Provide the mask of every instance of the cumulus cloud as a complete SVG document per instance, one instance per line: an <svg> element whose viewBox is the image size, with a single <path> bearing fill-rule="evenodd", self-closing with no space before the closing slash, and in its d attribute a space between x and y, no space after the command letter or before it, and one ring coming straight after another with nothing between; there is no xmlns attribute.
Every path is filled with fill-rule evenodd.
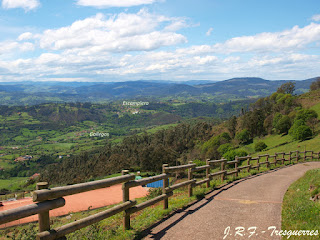
<svg viewBox="0 0 320 240"><path fill-rule="evenodd" d="M75 22L69 26L56 29L49 29L40 34L34 35L27 33L20 35L18 39L25 39L38 38L39 42L41 48L49 50L67 50L82 51L83 54L92 54L103 51L112 52L141 51L150 51L165 46L174 45L187 42L186 37L181 34L174 32L179 29L186 26L185 19L177 18L169 18L164 16L151 14L144 9L135 14L122 13L106 18L106 16L100 13L95 16L80 20Z"/></svg>
<svg viewBox="0 0 320 240"><path fill-rule="evenodd" d="M320 14L316 15L315 14L312 18L313 21L320 21Z"/></svg>
<svg viewBox="0 0 320 240"><path fill-rule="evenodd" d="M87 6L99 8L122 7L129 7L147 4L151 4L157 1L158 0L77 0L77 4L83 6Z"/></svg>
<svg viewBox="0 0 320 240"><path fill-rule="evenodd" d="M22 8L26 11L32 10L40 6L40 4L39 0L2 0L2 7L6 9L18 8Z"/></svg>
<svg viewBox="0 0 320 240"><path fill-rule="evenodd" d="M18 50L23 52L30 51L34 50L35 47L33 43L27 42L22 43L22 44L17 42L11 41L3 41L5 42L0 42L0 55L5 53L9 53L13 51L17 51Z"/></svg>
<svg viewBox="0 0 320 240"><path fill-rule="evenodd" d="M241 52L269 52L294 50L301 49L309 44L320 40L320 24L312 23L302 28L295 26L291 29L280 32L271 33L269 32L261 33L256 35L248 36L236 37L228 40L223 43L214 44L213 48L217 51L224 53Z"/></svg>
<svg viewBox="0 0 320 240"><path fill-rule="evenodd" d="M279 32L260 33L252 36L241 36L211 45L207 44L190 46L183 45L188 39L177 31L189 26L186 18L176 18L153 14L144 9L136 13L121 13L110 16L99 13L97 15L76 21L70 25L55 29L48 29L39 33L24 32L12 41L0 42L0 82L4 75L11 74L13 80L25 79L34 80L59 79L66 81L81 76L81 80L103 81L107 79L127 80L140 79L224 79L239 76L260 76L268 79L277 78L299 78L303 79L319 75L318 68L320 64L320 56L307 54L303 51L309 48L319 49L320 31L320 24L312 23L303 27L295 27ZM31 51L36 49L34 56L26 58L16 58L20 51Z"/></svg>

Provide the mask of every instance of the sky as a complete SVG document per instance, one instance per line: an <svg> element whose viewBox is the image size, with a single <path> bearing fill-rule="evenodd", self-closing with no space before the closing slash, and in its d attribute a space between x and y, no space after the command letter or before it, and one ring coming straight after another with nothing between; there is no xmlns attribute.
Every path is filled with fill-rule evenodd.
<svg viewBox="0 0 320 240"><path fill-rule="evenodd" d="M196 80L222 80L238 77L259 77L270 80L300 80L320 76L320 0L150 0L1 0L0 15L0 82L17 81L87 81L100 82L138 80L169 80L173 81Z"/></svg>

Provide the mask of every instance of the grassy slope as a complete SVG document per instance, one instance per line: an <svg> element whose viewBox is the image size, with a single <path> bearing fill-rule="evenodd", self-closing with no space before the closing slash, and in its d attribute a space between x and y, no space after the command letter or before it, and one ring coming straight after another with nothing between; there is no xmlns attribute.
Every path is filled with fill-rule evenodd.
<svg viewBox="0 0 320 240"><path fill-rule="evenodd" d="M311 139L304 141L294 141L290 135L283 135L285 136L277 135L269 135L262 138L255 138L253 142L254 143L249 144L241 148L245 150L249 153L249 154L255 156L264 154L268 153L272 155L276 152L284 152L288 153L288 152L297 150L301 151L308 150L312 150L316 152L320 152L320 144L319 146L320 139L320 135L318 135ZM255 153L254 148L254 144L258 141L262 141L266 143L268 147L267 149L261 152Z"/></svg>
<svg viewBox="0 0 320 240"><path fill-rule="evenodd" d="M294 141L290 135L270 135L260 138L255 138L252 143L243 147L242 148L254 156L267 153L272 154L276 152L288 152L296 150L302 151L307 150L312 150L317 152L320 151L320 144L319 146L320 138L319 134L313 138L309 140L303 141ZM320 100L316 96L312 96L316 93L312 94L308 93L301 96L302 102L303 107L309 108L315 110L317 113L320 121ZM263 152L255 153L254 148L255 143L259 141L265 142L268 147ZM317 133L320 129L318 126ZM305 100L308 99L308 101Z"/></svg>
<svg viewBox="0 0 320 240"><path fill-rule="evenodd" d="M282 230L316 230L320 231L320 202L314 202L308 199L311 197L309 189L310 185L315 184L320 184L320 169L316 169L309 171L301 178L292 184L285 195L282 207ZM319 239L319 236L312 237L310 236L293 236L289 239Z"/></svg>
<svg viewBox="0 0 320 240"><path fill-rule="evenodd" d="M0 189L4 189L2 188L17 190L19 189L21 185L24 185L29 178L27 177L10 177L12 178L0 180Z"/></svg>

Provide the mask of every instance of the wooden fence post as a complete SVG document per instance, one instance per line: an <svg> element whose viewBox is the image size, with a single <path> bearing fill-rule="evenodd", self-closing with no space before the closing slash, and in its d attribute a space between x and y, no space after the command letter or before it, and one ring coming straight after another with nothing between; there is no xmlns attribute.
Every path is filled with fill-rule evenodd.
<svg viewBox="0 0 320 240"><path fill-rule="evenodd" d="M222 160L225 160L221 162L221 171L224 171L225 169L225 162L227 161L222 158ZM221 181L223 182L225 179L226 174L224 172L221 176Z"/></svg>
<svg viewBox="0 0 320 240"><path fill-rule="evenodd" d="M164 178L166 179L163 179L163 184L162 193L165 194L166 194L166 189L169 185L168 178ZM168 198L167 198L163 200L163 209L168 209ZM162 171L165 175L166 171L165 168L168 167L168 164L163 164L162 167Z"/></svg>
<svg viewBox="0 0 320 240"><path fill-rule="evenodd" d="M275 153L274 156L274 162L276 168L277 162L277 153Z"/></svg>
<svg viewBox="0 0 320 240"><path fill-rule="evenodd" d="M290 150L289 155L289 164L291 164L291 160L292 152Z"/></svg>
<svg viewBox="0 0 320 240"><path fill-rule="evenodd" d="M257 169L259 172L260 168L260 156L258 156L257 163L257 167L258 165Z"/></svg>
<svg viewBox="0 0 320 240"><path fill-rule="evenodd" d="M249 165L248 169L247 170L248 173L250 173L251 168L250 161L252 157L248 155L247 158L248 156L247 161L247 165Z"/></svg>
<svg viewBox="0 0 320 240"><path fill-rule="evenodd" d="M49 211L46 211L38 214L39 228L39 232L48 231L50 230L50 220ZM36 186L36 190L48 189L49 186L47 182L38 182Z"/></svg>
<svg viewBox="0 0 320 240"><path fill-rule="evenodd" d="M320 161L320 152L317 153L318 157L318 161Z"/></svg>
<svg viewBox="0 0 320 240"><path fill-rule="evenodd" d="M299 161L299 151L297 149L296 154L297 154L296 159L297 164Z"/></svg>
<svg viewBox="0 0 320 240"><path fill-rule="evenodd" d="M193 184L189 184L188 187L188 195L190 198L193 194ZM192 173L192 169L190 168L188 168L188 180L192 180L193 175ZM189 160L189 164L191 164L194 162L190 161Z"/></svg>
<svg viewBox="0 0 320 240"><path fill-rule="evenodd" d="M306 149L304 152L304 163L306 160Z"/></svg>
<svg viewBox="0 0 320 240"><path fill-rule="evenodd" d="M210 186L210 171L209 159L206 160L206 165L209 165L209 167L206 168L206 178L209 179L209 180L206 184L206 187L209 188Z"/></svg>
<svg viewBox="0 0 320 240"><path fill-rule="evenodd" d="M266 155L266 167L269 168L270 168L269 155L270 154Z"/></svg>
<svg viewBox="0 0 320 240"><path fill-rule="evenodd" d="M235 176L238 177L238 172L239 172L238 168L238 164L239 160L237 156L235 158L236 163L235 161L235 169L236 171Z"/></svg>
<svg viewBox="0 0 320 240"><path fill-rule="evenodd" d="M311 151L311 160L312 162L314 158L313 157L313 151Z"/></svg>
<svg viewBox="0 0 320 240"><path fill-rule="evenodd" d="M282 165L284 165L285 161L285 153L283 151L282 156Z"/></svg>
<svg viewBox="0 0 320 240"><path fill-rule="evenodd" d="M130 229L130 214L127 213L127 211L124 211L123 216L123 222L124 230L126 230ZM130 198L129 193L129 188L126 187L125 183L122 184L123 196L123 203L129 201ZM122 170L122 175L126 175L129 174L129 170Z"/></svg>

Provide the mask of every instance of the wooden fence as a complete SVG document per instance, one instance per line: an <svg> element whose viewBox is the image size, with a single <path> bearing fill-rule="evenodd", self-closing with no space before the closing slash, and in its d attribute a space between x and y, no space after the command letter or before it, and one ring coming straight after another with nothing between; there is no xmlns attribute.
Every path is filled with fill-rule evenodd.
<svg viewBox="0 0 320 240"><path fill-rule="evenodd" d="M186 165L174 166L163 165L162 174L146 178L135 180L135 175L129 174L129 170L122 170L122 176L107 179L48 189L48 183L37 183L37 190L33 192L33 198L34 204L0 212L0 225L12 221L33 215L38 214L39 224L39 232L36 237L40 240L59 239L66 239L66 235L100 221L123 211L123 223L124 229L130 229L130 215L145 208L162 201L164 210L168 208L168 198L173 195L173 191L180 188L188 186L188 194L190 198L193 194L193 188L206 183L206 187L210 187L210 181L215 177L221 177L221 180L225 180L228 175L238 176L239 172L246 169L248 173L252 169L259 169L263 164L269 169L272 165L275 167L286 162L290 164L297 163L301 160L305 161L310 160L320 160L319 154L312 151L306 151L302 152L296 151L286 153L276 153L272 155L267 154L256 157L247 156L243 157L236 157L232 162L225 159L215 160L207 160L206 165L197 167L194 163L190 162ZM108 187L122 183L123 197L123 202L109 209L54 229L50 229L50 222L49 211L53 209L59 208L65 205L64 196L75 194L92 190ZM159 180L163 181L162 195L156 197L139 204L134 200L129 200L130 192L130 188L145 185ZM188 170L188 180L180 183L169 186L169 177L173 175L171 174ZM197 180L193 178L193 173L205 170L205 178L201 180ZM215 168L215 172L210 171Z"/></svg>

